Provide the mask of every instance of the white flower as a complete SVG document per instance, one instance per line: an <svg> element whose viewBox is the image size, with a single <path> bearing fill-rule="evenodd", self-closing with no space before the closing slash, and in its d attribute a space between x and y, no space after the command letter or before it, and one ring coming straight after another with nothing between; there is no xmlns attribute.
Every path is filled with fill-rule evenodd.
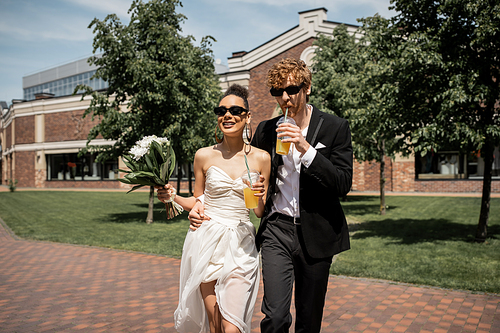
<svg viewBox="0 0 500 333"><path fill-rule="evenodd" d="M144 137L140 140L136 142L135 146L130 149L129 153L133 155L134 160L138 161L139 159L149 152L150 144L151 146L152 141L155 141L161 145L165 144L168 145L170 144L168 139L164 137L157 137L156 135L152 135L150 136L146 136Z"/></svg>

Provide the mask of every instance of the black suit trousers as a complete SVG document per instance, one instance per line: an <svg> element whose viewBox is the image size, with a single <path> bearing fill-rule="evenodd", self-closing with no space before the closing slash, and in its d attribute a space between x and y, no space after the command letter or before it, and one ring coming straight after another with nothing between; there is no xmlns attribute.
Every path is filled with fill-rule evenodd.
<svg viewBox="0 0 500 333"><path fill-rule="evenodd" d="M290 313L290 308L292 297L293 285L295 281L295 300L296 316L295 333L314 332L320 332L325 298L327 290L328 280L332 257L318 259L312 258L304 251L300 225L296 225L291 222L280 219L276 213L268 221L266 229L262 235L262 245L261 249L264 290L264 295L262 305L262 311L265 316L261 323L261 333L269 333L288 332L292 322L292 317Z"/></svg>

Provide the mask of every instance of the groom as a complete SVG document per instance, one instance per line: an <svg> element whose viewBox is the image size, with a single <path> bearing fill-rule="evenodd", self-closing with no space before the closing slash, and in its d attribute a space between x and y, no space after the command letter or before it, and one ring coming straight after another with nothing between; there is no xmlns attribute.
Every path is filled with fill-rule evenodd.
<svg viewBox="0 0 500 333"><path fill-rule="evenodd" d="M352 150L349 126L346 120L320 111L314 106L307 104L311 90L311 72L303 61L288 58L275 63L268 73L267 84L282 110L288 109L288 117L292 117L297 125L281 124L278 131L276 125L279 117L260 123L252 140L252 145L270 152L272 165L265 214L261 221L256 238L257 246L261 249L264 292L262 311L265 316L261 323L261 332L288 332L292 322L290 311L294 281L296 317L295 332L320 332L330 267L333 255L349 249L349 238L346 220L339 199L349 193L352 182ZM292 143L289 154L284 156L276 154L276 139L284 136L290 137L282 141ZM200 222L201 205L190 211L190 221L195 228Z"/></svg>

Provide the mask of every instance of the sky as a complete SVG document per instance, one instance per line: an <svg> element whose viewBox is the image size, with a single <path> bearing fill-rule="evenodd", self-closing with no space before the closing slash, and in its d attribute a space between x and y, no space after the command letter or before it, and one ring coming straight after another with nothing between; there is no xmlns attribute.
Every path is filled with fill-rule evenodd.
<svg viewBox="0 0 500 333"><path fill-rule="evenodd" d="M104 20L108 14L115 13L124 24L128 24L130 17L127 12L133 0L0 0L0 101L6 101L10 106L12 99L23 99L22 77L28 75L93 55L92 41L94 36L92 30L87 27L94 18ZM323 7L327 9L327 20L337 22L358 25L357 18L370 17L377 13L386 18L393 16L395 12L389 10L391 0L182 0L182 5L175 10L187 17L182 26L182 35L192 35L196 39L195 44L199 45L202 37L209 35L218 40L212 46L215 59L220 59L221 63L227 65L227 58L237 51L249 51L299 24L299 12Z"/></svg>

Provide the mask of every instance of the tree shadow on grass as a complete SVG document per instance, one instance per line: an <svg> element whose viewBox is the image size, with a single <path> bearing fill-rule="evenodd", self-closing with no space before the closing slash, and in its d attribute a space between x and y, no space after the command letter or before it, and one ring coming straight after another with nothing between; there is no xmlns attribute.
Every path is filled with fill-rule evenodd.
<svg viewBox="0 0 500 333"><path fill-rule="evenodd" d="M161 202L155 202L153 206L153 209L156 210L160 210L165 208L165 204ZM133 206L144 209L147 211L148 207L149 207L149 203L145 202L147 203L133 204Z"/></svg>
<svg viewBox="0 0 500 333"><path fill-rule="evenodd" d="M146 220L148 212L148 207L147 205L141 210L133 212L109 214L103 218L99 218L100 221L125 224L123 223L145 223L146 225ZM188 212L185 211L181 214L172 219L167 219L164 204L160 203L158 207L154 206L153 219L154 223L171 224L178 223L184 220L184 221L188 219ZM136 206L142 206L141 204Z"/></svg>
<svg viewBox="0 0 500 333"><path fill-rule="evenodd" d="M348 196L346 201L341 201L342 207L346 215L356 216L357 215L361 215L378 214L380 210L380 198L377 196ZM390 209L395 209L399 206L392 206L391 204Z"/></svg>
<svg viewBox="0 0 500 333"><path fill-rule="evenodd" d="M354 232L351 237L354 239L364 239L372 237L379 237L388 239L388 243L397 244L412 244L437 241L451 241L474 242L475 235L477 226L464 224L456 223L443 219L427 219L423 220L411 219L385 219L378 221L369 221L357 224L353 226ZM488 238L500 238L500 225L488 226Z"/></svg>
<svg viewBox="0 0 500 333"><path fill-rule="evenodd" d="M379 214L380 210L380 204L361 204L357 205L343 205L342 207L346 215L358 216L361 215L368 215ZM394 209L398 208L398 206L390 206L390 209Z"/></svg>
<svg viewBox="0 0 500 333"><path fill-rule="evenodd" d="M353 202L361 202L359 201L368 202L378 202L380 201L380 197L379 196L375 196L357 195L349 195L345 197L345 199L344 201L341 197L341 202L348 202L346 203Z"/></svg>

